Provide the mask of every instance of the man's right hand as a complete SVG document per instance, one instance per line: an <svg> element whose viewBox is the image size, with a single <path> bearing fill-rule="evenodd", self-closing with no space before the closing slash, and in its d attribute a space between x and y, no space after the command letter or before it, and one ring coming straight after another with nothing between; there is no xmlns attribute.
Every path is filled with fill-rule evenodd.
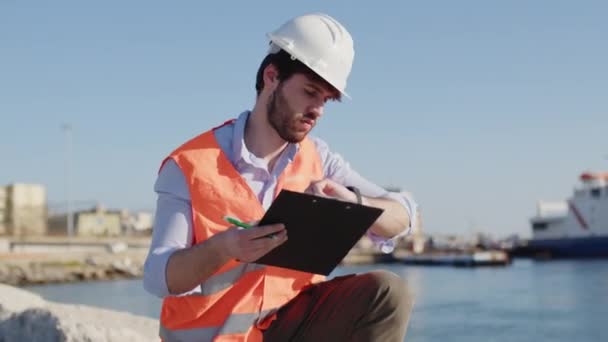
<svg viewBox="0 0 608 342"><path fill-rule="evenodd" d="M287 240L287 232L283 224L274 224L272 225L256 226L247 229L243 229L236 227L232 227L221 233L216 234L212 239L216 240L220 253L231 259L236 259L243 262L253 262L283 243ZM262 238L270 234L274 234L274 238Z"/></svg>

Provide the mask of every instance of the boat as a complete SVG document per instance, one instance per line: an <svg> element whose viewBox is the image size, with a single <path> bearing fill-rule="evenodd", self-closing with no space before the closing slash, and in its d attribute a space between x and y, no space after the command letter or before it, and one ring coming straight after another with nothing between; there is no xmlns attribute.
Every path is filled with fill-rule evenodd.
<svg viewBox="0 0 608 342"><path fill-rule="evenodd" d="M513 255L518 256L530 256L550 258L589 258L608 257L608 172L602 173L585 172L580 175L581 186L575 189L573 194L569 199L559 202L552 202L538 201L536 215L530 219L532 234L532 239L526 241L515 249Z"/></svg>
<svg viewBox="0 0 608 342"><path fill-rule="evenodd" d="M510 264L511 260L507 252L497 250L489 250L485 251L474 251L466 253L462 252L458 253L437 253L411 254L400 256L396 256L396 261L404 264L415 265L444 266L467 267L494 266L506 266Z"/></svg>

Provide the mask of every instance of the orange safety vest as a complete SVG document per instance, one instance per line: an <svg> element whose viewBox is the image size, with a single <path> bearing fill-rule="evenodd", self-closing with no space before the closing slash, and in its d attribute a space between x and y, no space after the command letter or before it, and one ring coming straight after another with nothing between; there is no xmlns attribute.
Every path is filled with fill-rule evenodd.
<svg viewBox="0 0 608 342"><path fill-rule="evenodd" d="M323 281L324 276L281 268L231 260L201 284L201 292L182 296L168 296L163 301L160 322L160 336L165 342L186 341L262 341L262 331L274 320L277 309L296 296L304 286ZM223 152L215 139L214 132L210 130L185 143L170 155L185 175L191 197L194 244L202 243L213 235L226 230L230 225L223 220L224 215L230 214L244 221L258 220L264 215L264 210L257 197ZM303 192L314 181L322 179L323 174L320 158L313 142L304 138L294 159L279 177L275 192L275 198L281 189Z"/></svg>

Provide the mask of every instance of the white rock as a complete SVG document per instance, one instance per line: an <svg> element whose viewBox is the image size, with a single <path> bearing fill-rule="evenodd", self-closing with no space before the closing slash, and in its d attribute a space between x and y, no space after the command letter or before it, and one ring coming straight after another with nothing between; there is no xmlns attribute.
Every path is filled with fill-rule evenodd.
<svg viewBox="0 0 608 342"><path fill-rule="evenodd" d="M9 314L15 312L20 312L32 308L42 308L46 306L46 303L44 299L38 295L18 288L2 284L0 284L0 319L2 319L4 314Z"/></svg>
<svg viewBox="0 0 608 342"><path fill-rule="evenodd" d="M118 341L132 342L145 341L158 341L158 321L150 318L138 316L126 313L80 305L70 305L44 301L41 297L23 290L9 286L0 284L0 342L35 341L49 342L62 341L70 342L89 341L111 342Z"/></svg>

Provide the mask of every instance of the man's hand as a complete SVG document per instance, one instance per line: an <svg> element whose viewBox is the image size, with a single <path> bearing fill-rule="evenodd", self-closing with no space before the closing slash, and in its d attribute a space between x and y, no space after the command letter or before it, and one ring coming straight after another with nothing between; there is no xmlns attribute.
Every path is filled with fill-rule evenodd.
<svg viewBox="0 0 608 342"><path fill-rule="evenodd" d="M368 197L362 196L362 204L364 205L383 209L384 211L380 217L374 223L371 228L372 232L379 236L387 238L391 238L403 232L410 224L410 220L408 212L402 204L395 200L388 198ZM306 192L319 196L327 197L353 203L357 203L357 195L342 185L328 179L326 179L312 183Z"/></svg>
<svg viewBox="0 0 608 342"><path fill-rule="evenodd" d="M207 240L191 247L175 251L169 259L166 270L168 291L172 294L179 294L191 290L213 275L220 268L232 259L236 259L243 262L253 262L287 240L286 231L283 224L257 226L246 229L240 229L236 227L232 227L225 231L216 234ZM263 238L269 234L276 234L274 238Z"/></svg>
<svg viewBox="0 0 608 342"><path fill-rule="evenodd" d="M243 262L253 262L283 243L287 240L287 233L283 224L272 224L274 225L256 226L247 229L243 229L236 227L232 227L227 230L212 237L217 243L220 250L218 252L223 254L230 259L236 259ZM274 234L272 238L264 238L265 235Z"/></svg>
<svg viewBox="0 0 608 342"><path fill-rule="evenodd" d="M332 198L348 202L357 203L357 198L356 194L349 190L345 187L338 183L328 179L323 179L325 180L318 181L311 184L307 191L309 193L319 196Z"/></svg>

